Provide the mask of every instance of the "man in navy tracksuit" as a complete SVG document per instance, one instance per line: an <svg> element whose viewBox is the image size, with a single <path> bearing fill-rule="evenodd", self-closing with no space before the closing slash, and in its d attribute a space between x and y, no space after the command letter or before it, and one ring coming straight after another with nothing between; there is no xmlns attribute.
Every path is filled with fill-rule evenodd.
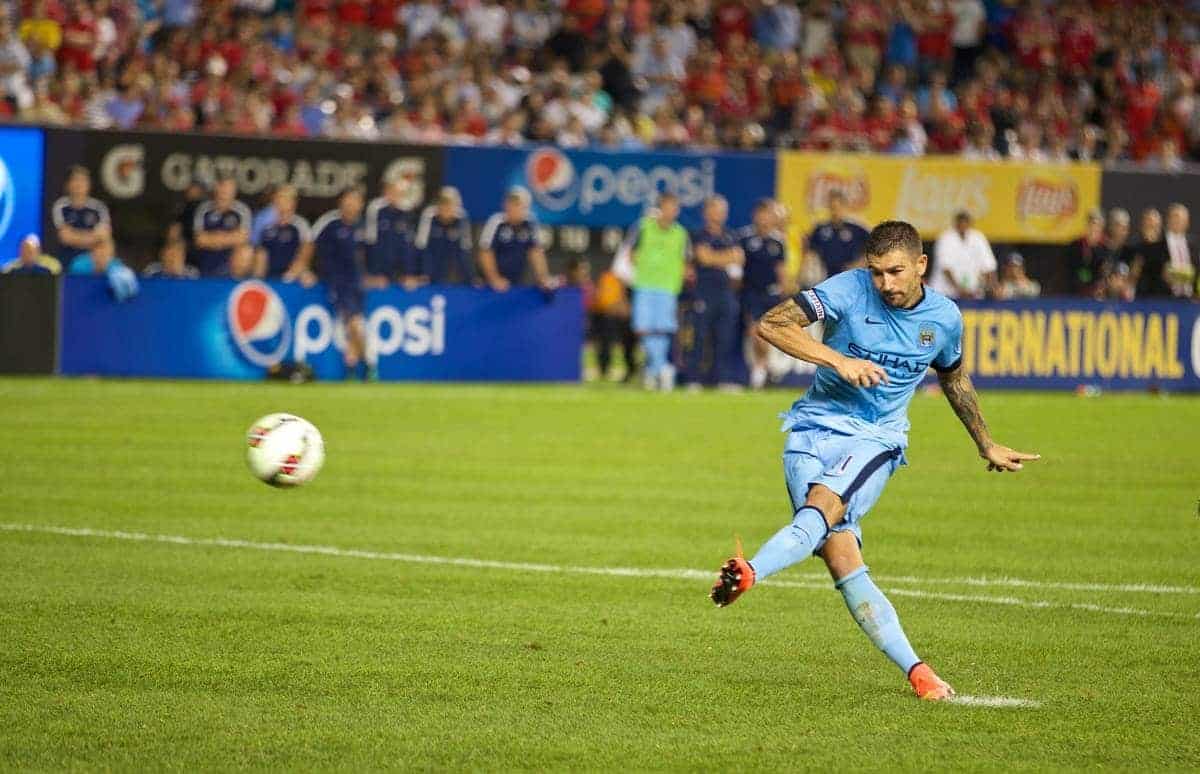
<svg viewBox="0 0 1200 774"><path fill-rule="evenodd" d="M237 200L237 182L231 177L222 175L215 184L212 198L202 203L195 212L194 223L195 263L202 276L229 276L231 259L234 250L248 245L252 218L251 210L243 203Z"/></svg>
<svg viewBox="0 0 1200 774"><path fill-rule="evenodd" d="M524 285L527 269L532 267L536 284L543 288L550 288L550 280L545 253L538 239L538 226L529 213L530 195L524 188L513 188L505 197L503 210L492 215L486 222L480 236L480 264L485 281L495 291L504 292L514 285Z"/></svg>
<svg viewBox="0 0 1200 774"><path fill-rule="evenodd" d="M720 195L710 197L705 203L703 213L704 225L690 235L695 275L694 299L692 305L693 342L688 355L687 368L691 385L715 382L721 388L737 389L733 374L728 373L730 359L735 353L738 325L738 302L735 292L735 284L742 274L744 255L734 235L725 226L728 213L728 202Z"/></svg>
<svg viewBox="0 0 1200 774"><path fill-rule="evenodd" d="M75 165L69 171L65 187L66 194L55 201L51 209L51 216L60 244L60 260L69 263L75 257L89 251L106 238L111 236L111 222L108 209L105 204L90 196L91 176L86 167Z"/></svg>
<svg viewBox="0 0 1200 774"><path fill-rule="evenodd" d="M741 308L747 334L751 340L752 359L750 373L750 384L753 389L760 389L766 384L768 345L753 333L755 324L770 309L780 302L782 289L786 282L785 271L785 251L783 237L778 228L778 205L772 199L762 199L756 204L753 214L753 223L739 232L739 242L745 257L744 273L741 290Z"/></svg>
<svg viewBox="0 0 1200 774"><path fill-rule="evenodd" d="M363 252L365 237L362 216L365 198L360 190L352 188L342 193L337 209L327 212L314 223L312 230L317 273L329 295L329 300L347 332L347 347L343 357L348 377L357 374L365 353L365 331L363 277ZM374 367L365 369L363 376L369 379L375 376Z"/></svg>
<svg viewBox="0 0 1200 774"><path fill-rule="evenodd" d="M422 212L416 233L415 242L422 273L432 285L447 284L450 280L451 267L456 270L458 282L464 284L474 284L474 273L471 263L471 235L469 219L462 208L460 194L456 188L448 186L441 189L436 203L427 206Z"/></svg>
<svg viewBox="0 0 1200 774"><path fill-rule="evenodd" d="M291 185L285 185L277 189L272 201L276 212L276 220L263 229L255 255L256 263L255 276L290 281L298 278L297 267L307 264L307 259L301 256L302 251L312 251L312 237L310 224L296 212L297 192Z"/></svg>
<svg viewBox="0 0 1200 774"><path fill-rule="evenodd" d="M384 195L373 200L367 205L365 218L366 252L366 283L368 287L382 288L398 280L407 288L415 288L428 280L422 276L417 263L412 237L413 228L410 211L401 207L403 194L399 181L388 181L384 187Z"/></svg>

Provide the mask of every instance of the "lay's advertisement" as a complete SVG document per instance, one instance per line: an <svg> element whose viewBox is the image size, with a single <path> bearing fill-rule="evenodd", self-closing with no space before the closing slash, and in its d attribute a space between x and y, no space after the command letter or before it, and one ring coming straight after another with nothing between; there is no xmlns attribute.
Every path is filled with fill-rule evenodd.
<svg viewBox="0 0 1200 774"><path fill-rule="evenodd" d="M1094 164L1036 164L972 161L950 158L896 158L849 154L783 152L779 154L776 181L777 197L791 209L792 239L808 234L814 225L826 217L829 192L840 190L845 196L851 216L869 226L889 218L912 222L926 239L932 239L950 226L955 213L964 209L972 214L976 226L994 242L1043 243L1068 243L1083 234L1087 211L1100 205L1101 168Z"/></svg>

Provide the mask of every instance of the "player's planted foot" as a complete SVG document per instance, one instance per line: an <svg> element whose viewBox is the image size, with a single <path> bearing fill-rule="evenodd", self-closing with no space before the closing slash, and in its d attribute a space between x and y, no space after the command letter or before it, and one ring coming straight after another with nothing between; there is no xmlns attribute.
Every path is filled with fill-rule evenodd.
<svg viewBox="0 0 1200 774"><path fill-rule="evenodd" d="M919 699L937 701L950 698L956 693L951 686L939 678L927 664L920 662L911 669L908 679Z"/></svg>
<svg viewBox="0 0 1200 774"><path fill-rule="evenodd" d="M755 573L749 562L742 557L739 552L737 556L730 558L720 569L718 579L710 591L710 598L719 607L724 607L732 603L742 594L753 586L755 582Z"/></svg>

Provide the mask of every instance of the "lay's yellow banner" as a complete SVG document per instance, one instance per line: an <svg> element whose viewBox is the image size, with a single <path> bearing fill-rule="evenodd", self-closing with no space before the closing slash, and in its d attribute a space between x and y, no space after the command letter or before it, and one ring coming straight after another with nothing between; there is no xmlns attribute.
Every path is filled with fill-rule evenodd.
<svg viewBox="0 0 1200 774"><path fill-rule="evenodd" d="M1087 212L1100 204L1101 168L1094 164L1041 164L971 161L948 157L930 158L897 158L865 155L783 152L778 155L777 197L792 210L791 230L793 238L806 236L815 224L826 219L828 194L835 189L845 194L850 216L870 227L883 220L896 219L912 222L926 239L932 239L951 226L953 215L962 209L971 213L977 226L991 241L1037 243L1066 243L1082 235Z"/></svg>

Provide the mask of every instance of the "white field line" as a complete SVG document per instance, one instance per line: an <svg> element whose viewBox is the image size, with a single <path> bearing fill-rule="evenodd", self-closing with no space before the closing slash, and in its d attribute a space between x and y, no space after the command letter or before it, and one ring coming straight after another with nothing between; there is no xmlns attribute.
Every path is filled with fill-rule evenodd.
<svg viewBox="0 0 1200 774"><path fill-rule="evenodd" d="M985 707L1016 708L1037 708L1042 703L1036 700L1008 697L988 696L955 695L948 700L951 704Z"/></svg>
<svg viewBox="0 0 1200 774"><path fill-rule="evenodd" d="M654 569L544 564L347 549L330 546L262 542L225 538L194 538L183 536L17 523L0 523L0 531L37 533L204 547L219 547L425 564L525 572L629 577L709 580L714 572L689 569ZM952 593L888 587L890 595L960 602L988 604L1036 609L1070 609L1114 615L1200 619L1200 615L1154 611L1129 607L1115 607L1091 604ZM814 580L805 581L771 580L764 582L772 586L806 589L829 589L831 584L829 580L820 581ZM931 582L950 583L950 579L926 579L907 577L902 582ZM1120 586L1102 586L1106 590L1119 590ZM1030 588L1039 588L1033 581L1025 581Z"/></svg>

